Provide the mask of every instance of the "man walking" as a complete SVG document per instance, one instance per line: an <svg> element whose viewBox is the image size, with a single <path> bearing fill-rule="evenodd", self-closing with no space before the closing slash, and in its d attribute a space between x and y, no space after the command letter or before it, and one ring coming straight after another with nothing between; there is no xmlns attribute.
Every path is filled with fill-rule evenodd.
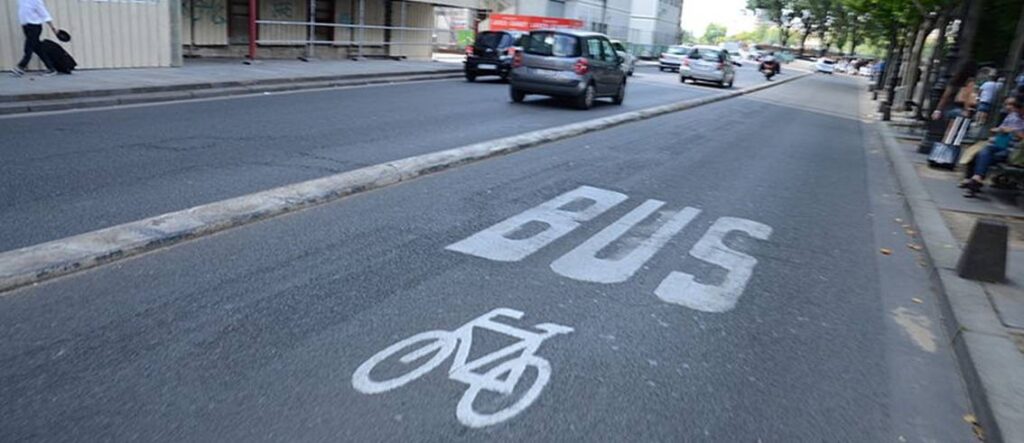
<svg viewBox="0 0 1024 443"><path fill-rule="evenodd" d="M42 0L18 0L18 16L25 38L23 57L16 67L12 69L12 74L16 76L23 76L33 53L39 56L46 68L45 76L51 76L57 74L51 62L41 49L40 37L43 23L47 24L56 35L57 30L52 23L52 18Z"/></svg>

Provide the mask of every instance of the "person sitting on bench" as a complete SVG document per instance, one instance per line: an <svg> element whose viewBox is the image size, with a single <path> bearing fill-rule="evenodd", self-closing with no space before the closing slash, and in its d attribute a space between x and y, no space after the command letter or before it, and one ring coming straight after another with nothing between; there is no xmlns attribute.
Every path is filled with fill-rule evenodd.
<svg viewBox="0 0 1024 443"><path fill-rule="evenodd" d="M971 161L965 170L965 178L959 187L969 189L972 194L978 192L983 186L985 176L990 166L1007 159L1009 155L1009 148L1013 142L1024 139L1024 98L1020 97L1014 98L1007 98L1004 104L1007 114L1001 125L991 130L992 136L987 144Z"/></svg>

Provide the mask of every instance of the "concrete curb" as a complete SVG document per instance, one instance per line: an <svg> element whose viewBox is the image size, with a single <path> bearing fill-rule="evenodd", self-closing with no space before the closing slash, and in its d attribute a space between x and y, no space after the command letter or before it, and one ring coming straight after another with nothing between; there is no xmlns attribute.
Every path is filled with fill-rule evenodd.
<svg viewBox="0 0 1024 443"><path fill-rule="evenodd" d="M0 292L89 268L212 233L383 187L457 166L604 129L635 121L643 120L741 96L799 79L810 74L804 74L739 90L531 132L523 134L393 161L199 206L11 251L0 254Z"/></svg>
<svg viewBox="0 0 1024 443"><path fill-rule="evenodd" d="M204 83L181 85L169 85L165 87L145 87L110 90L84 91L80 93L60 93L48 94L43 98L0 100L0 115L10 115L72 109L79 109L134 104L163 102L273 92L293 91L348 86L357 86L454 78L462 77L462 69L448 69L431 71L366 75L362 74L356 75L325 77L269 79L262 81L251 81Z"/></svg>
<svg viewBox="0 0 1024 443"><path fill-rule="evenodd" d="M940 288L943 323L949 335L963 375L975 413L986 433L986 442L1024 442L1024 359L1004 328L982 284L960 278L955 269L961 249L942 218L937 206L925 189L911 162L904 157L893 134L885 124L879 124L879 130L886 150L937 275Z"/></svg>

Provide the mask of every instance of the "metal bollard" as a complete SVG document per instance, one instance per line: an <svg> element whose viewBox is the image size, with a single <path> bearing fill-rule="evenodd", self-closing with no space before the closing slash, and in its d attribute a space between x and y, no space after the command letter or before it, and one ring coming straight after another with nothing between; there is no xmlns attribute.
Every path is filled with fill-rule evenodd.
<svg viewBox="0 0 1024 443"><path fill-rule="evenodd" d="M1008 241L1008 228L1006 224L1000 221L988 219L981 219L975 224L965 247L958 261L957 272L961 278L990 282L1002 282L1005 278Z"/></svg>

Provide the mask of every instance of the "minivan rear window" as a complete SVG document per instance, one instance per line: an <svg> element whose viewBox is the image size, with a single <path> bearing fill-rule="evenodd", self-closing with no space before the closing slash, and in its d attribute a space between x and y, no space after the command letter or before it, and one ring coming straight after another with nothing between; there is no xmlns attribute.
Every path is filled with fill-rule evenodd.
<svg viewBox="0 0 1024 443"><path fill-rule="evenodd" d="M580 49L576 37L568 35L550 32L531 32L528 37L524 39L523 48L524 52L528 54L545 56L566 57L576 57L580 55Z"/></svg>
<svg viewBox="0 0 1024 443"><path fill-rule="evenodd" d="M498 48L504 33L495 32L481 32L477 37L474 44L475 47L484 48Z"/></svg>
<svg viewBox="0 0 1024 443"><path fill-rule="evenodd" d="M693 59L702 59L708 61L721 61L721 52L717 50L708 49L702 48L695 48L689 54L688 58Z"/></svg>

